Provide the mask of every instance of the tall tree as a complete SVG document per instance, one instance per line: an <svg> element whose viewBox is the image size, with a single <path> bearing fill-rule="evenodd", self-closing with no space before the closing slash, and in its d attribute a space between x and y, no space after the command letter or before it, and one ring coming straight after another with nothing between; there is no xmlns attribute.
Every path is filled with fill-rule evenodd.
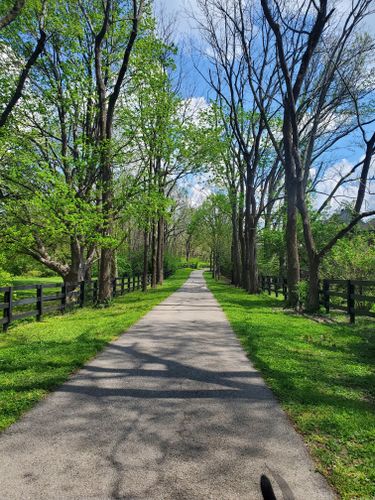
<svg viewBox="0 0 375 500"><path fill-rule="evenodd" d="M143 169L145 201L148 205L148 220L144 222L144 266L150 264L153 287L163 282L163 267L166 239L166 225L171 205L171 196L177 183L189 174L196 170L199 163L199 150L195 135L197 129L193 121L194 110L190 110L189 101L180 97L174 86L174 49L153 33L141 40L136 55L137 70L133 76L128 95L129 99L121 114L121 122L130 139L130 146Z"/></svg>
<svg viewBox="0 0 375 500"><path fill-rule="evenodd" d="M342 84L343 61L352 69L351 77L353 82L359 82L364 76L362 68L354 60L354 65L346 60L356 34L356 29L370 10L371 0L358 0L352 4L344 22L333 22L334 8L330 9L328 0L322 0L318 3L309 3L295 14L291 15L287 6L276 2L270 7L268 0L261 0L262 8L266 19L274 35L275 45L280 68L279 75L279 84L283 102L283 147L285 158L286 193L289 207L297 207L302 219L304 237L309 263L309 293L308 308L315 311L319 306L318 290L319 268L320 260L336 241L349 231L361 219L369 213L360 214L368 169L365 164L369 165L373 153L372 137L365 143L368 157L364 164L356 204L357 212L345 230L341 231L319 252L316 248L306 197L310 176L311 162L315 152L315 160L342 137L361 126L360 122L342 128L322 144L316 139L321 138L321 122L327 124L327 117L340 114L342 105L351 95L349 82ZM366 39L364 43L356 44L362 57L369 49L369 44ZM294 233L296 229L296 220L293 216ZM334 33L330 29L334 23Z"/></svg>
<svg viewBox="0 0 375 500"><path fill-rule="evenodd" d="M230 164L238 166L239 186L244 195L239 197L240 205L236 207L232 195L232 219L234 224L238 224L238 230L233 232L234 247L233 252L234 256L238 255L237 240L240 242L242 262L241 269L241 283L251 293L258 292L257 247L257 228L259 220L265 209L266 203L265 193L271 193L268 186L279 170L279 163L275 157L265 120L258 109L258 104L248 87L248 76L247 55L242 49L241 39L238 34L236 19L240 11L237 2L214 2L210 0L201 0L200 5L203 15L200 23L201 29L210 48L210 53L207 57L210 63L207 79L216 96L217 109L219 110L224 134L230 139L231 147L230 155L234 156L233 163L227 158L228 173L232 172ZM256 93L264 92L263 109L267 117L267 124L277 125L275 118L277 110L272 109L277 88L276 72L272 73L267 72L268 58L261 59ZM253 36L250 31L250 41ZM231 182L233 191L235 185ZM239 274L236 268L235 275Z"/></svg>
<svg viewBox="0 0 375 500"><path fill-rule="evenodd" d="M2 186L4 219L3 224L3 237L18 248L62 276L66 283L73 285L84 279L97 255L96 250L101 241L97 234L103 222L97 201L98 165L98 155L94 139L96 127L95 108L93 93L95 82L93 76L93 54L90 39L80 23L76 10L68 3L64 8L71 8L69 22L62 27L58 22L59 10L55 11L55 18L49 20L55 34L49 38L44 50L44 56L38 60L28 83L27 92L14 114L11 127L4 142L5 150L0 175Z"/></svg>
<svg viewBox="0 0 375 500"><path fill-rule="evenodd" d="M137 37L141 28L140 24L146 5L146 0L133 0L125 4L119 0L106 0L97 4L95 12L91 14L85 2L81 1L80 6L90 29L94 42L94 61L98 110L97 140L100 152L99 167L101 187L101 205L104 222L102 233L103 238L110 240L113 232L114 210L113 202L114 194L114 153L112 145L115 117L120 95L123 88L124 81L129 69L131 55ZM112 291L111 280L112 273L113 247L103 245L101 249L99 289L99 299L102 303L110 300Z"/></svg>

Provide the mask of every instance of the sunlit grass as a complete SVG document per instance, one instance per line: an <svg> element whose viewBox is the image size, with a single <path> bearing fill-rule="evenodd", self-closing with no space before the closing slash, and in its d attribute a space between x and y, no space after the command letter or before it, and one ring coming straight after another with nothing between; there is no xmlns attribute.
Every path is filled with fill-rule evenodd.
<svg viewBox="0 0 375 500"><path fill-rule="evenodd" d="M149 290L145 293L139 291L117 298L109 308L97 309L88 307L63 315L47 317L41 322L27 322L11 328L0 336L0 429L4 429L18 419L22 413L29 409L50 391L66 380L68 376L105 347L107 343L125 331L155 306L179 288L189 276L191 269L180 269L161 286L154 290Z"/></svg>
<svg viewBox="0 0 375 500"><path fill-rule="evenodd" d="M206 272L205 276L210 288L221 305L248 355L262 374L304 437L320 471L325 475L344 499L375 499L375 418L374 410L375 378L373 369L375 356L375 321L359 319L356 325L333 323L322 323L302 316L283 312L281 300L264 295L254 296L224 283L214 281Z"/></svg>
<svg viewBox="0 0 375 500"><path fill-rule="evenodd" d="M14 286L23 285L46 284L53 284L62 283L62 279L60 276L44 277L30 277L20 276L16 276L11 279L11 284Z"/></svg>

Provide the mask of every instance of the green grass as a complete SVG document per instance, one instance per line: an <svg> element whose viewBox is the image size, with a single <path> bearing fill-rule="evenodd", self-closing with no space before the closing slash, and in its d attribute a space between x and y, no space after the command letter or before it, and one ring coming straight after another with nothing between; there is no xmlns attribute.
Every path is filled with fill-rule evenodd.
<svg viewBox="0 0 375 500"><path fill-rule="evenodd" d="M59 286L52 288L48 288L44 290L44 294L56 293L60 289L60 285L64 282L62 280L59 276L51 277L30 277L18 276L12 278L10 284L13 286L34 285L41 284L54 284ZM28 297L36 295L36 288L29 290L18 290L12 291L16 299Z"/></svg>
<svg viewBox="0 0 375 500"><path fill-rule="evenodd" d="M283 312L281 300L264 295L253 296L222 282L215 282L206 272L205 276L209 287L221 305L244 348L294 422L296 427L303 435L319 469L344 499L375 499L375 417L374 410L375 378L373 368L375 353L375 321L360 319L355 326L339 323L322 323L299 315Z"/></svg>
<svg viewBox="0 0 375 500"><path fill-rule="evenodd" d="M49 277L32 277L16 276L11 279L11 284L14 286L19 285L23 285L46 284L53 284L62 283L62 281L61 277L57 276Z"/></svg>
<svg viewBox="0 0 375 500"><path fill-rule="evenodd" d="M49 317L39 323L35 322L24 323L9 329L6 334L0 334L0 430L5 428L17 420L21 415L49 392L65 381L70 374L79 368L99 351L103 349L107 343L125 331L140 318L181 286L189 276L191 269L180 269L161 286L146 293L139 291L117 298L111 306L104 309L85 308L63 315Z"/></svg>

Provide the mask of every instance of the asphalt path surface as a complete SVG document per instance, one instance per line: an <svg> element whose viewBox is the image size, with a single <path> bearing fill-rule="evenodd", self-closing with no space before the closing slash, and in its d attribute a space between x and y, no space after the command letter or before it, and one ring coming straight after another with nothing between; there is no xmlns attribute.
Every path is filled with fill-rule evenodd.
<svg viewBox="0 0 375 500"><path fill-rule="evenodd" d="M322 476L317 472L304 444L259 374L247 359L224 314L205 284L201 271L194 271L183 287L154 309L64 384L0 436L0 499L65 499L107 498L172 500L181 499L261 499L260 478L264 474L270 479L278 499L322 500L335 497Z"/></svg>

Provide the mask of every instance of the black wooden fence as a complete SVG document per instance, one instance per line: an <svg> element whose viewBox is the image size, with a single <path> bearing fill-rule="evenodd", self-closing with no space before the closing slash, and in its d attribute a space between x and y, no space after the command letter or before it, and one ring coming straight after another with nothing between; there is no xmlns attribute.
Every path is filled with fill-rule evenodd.
<svg viewBox="0 0 375 500"><path fill-rule="evenodd" d="M375 281L355 280L332 280L324 279L321 283L322 288L319 290L320 296L320 303L325 307L327 314L331 309L338 310L343 310L349 315L351 324L355 322L355 317L361 315L370 316L375 317L375 312L372 310L375 303Z"/></svg>
<svg viewBox="0 0 375 500"><path fill-rule="evenodd" d="M287 289L287 279L279 276L268 276L260 275L260 289L263 291L267 291L270 296L273 291L275 293L276 297L280 294L284 296L285 299L287 299L288 290Z"/></svg>
<svg viewBox="0 0 375 500"><path fill-rule="evenodd" d="M351 324L355 322L355 317L361 315L375 317L375 312L372 310L375 303L375 281L357 280L341 280L325 279L320 281L320 286L319 293L320 303L325 309L327 313L331 310L340 310L349 315ZM260 290L267 291L270 295L273 291L277 296L282 293L287 300L287 282L286 278L275 276L260 276Z"/></svg>
<svg viewBox="0 0 375 500"><path fill-rule="evenodd" d="M82 281L77 286L70 289L63 283L57 283L22 285L0 287L0 294L3 294L3 300L0 304L0 311L3 310L3 316L0 320L0 325L2 325L3 331L7 330L10 324L14 321L26 318L33 317L40 321L43 315L59 312L64 312L67 308L82 307L89 304L96 304L98 296L98 280L93 280L89 281ZM142 286L142 274L128 274L114 279L112 283L112 296L114 297L140 289ZM147 285L151 284L151 275L147 274ZM168 277L169 273L165 273L165 277Z"/></svg>

